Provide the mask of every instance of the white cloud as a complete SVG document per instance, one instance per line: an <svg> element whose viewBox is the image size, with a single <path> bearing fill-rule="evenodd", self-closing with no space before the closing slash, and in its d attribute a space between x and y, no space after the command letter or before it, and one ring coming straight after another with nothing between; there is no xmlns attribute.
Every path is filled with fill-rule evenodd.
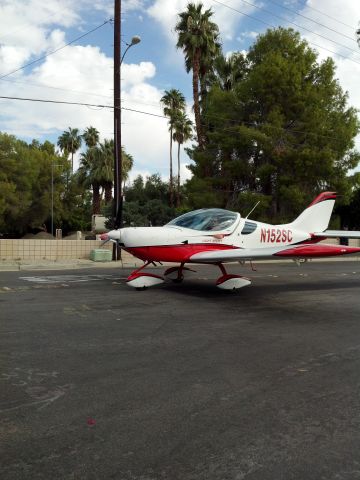
<svg viewBox="0 0 360 480"><path fill-rule="evenodd" d="M98 47L70 46L54 55L50 56L29 75L22 75L20 83L2 82L4 94L11 96L58 99L64 101L112 105L113 78L112 73L113 60L100 51ZM2 101L2 118L0 129L19 135L37 138L55 133L59 134L70 126L82 130L91 124L99 130L102 138L111 138L113 134L113 110L90 108L75 106L7 101ZM154 117L135 112L124 110L122 114L122 142L128 152L133 155L138 169L157 171L166 174L168 149L167 119ZM146 82L155 76L156 72L155 66L150 62L142 62L138 64L122 64L122 98L124 107L162 115L160 100L163 92ZM51 87L50 91L45 87Z"/></svg>
<svg viewBox="0 0 360 480"><path fill-rule="evenodd" d="M247 39L255 40L256 38L259 34L257 31L243 31L236 39L237 41L242 42L249 40Z"/></svg>
<svg viewBox="0 0 360 480"><path fill-rule="evenodd" d="M155 77L156 70L154 64L151 62L141 62L139 65L135 64L123 64L121 68L123 80L122 81L122 87L126 89L129 85L141 83L148 79Z"/></svg>

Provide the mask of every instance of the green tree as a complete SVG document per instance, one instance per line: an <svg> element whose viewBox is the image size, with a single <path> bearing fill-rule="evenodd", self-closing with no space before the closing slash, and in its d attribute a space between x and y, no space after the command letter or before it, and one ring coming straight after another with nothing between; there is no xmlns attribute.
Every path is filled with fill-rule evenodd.
<svg viewBox="0 0 360 480"><path fill-rule="evenodd" d="M134 180L130 186L126 187L125 192L126 201L124 203L124 225L129 226L156 226L163 225L172 219L176 214L174 208L168 206L168 184L162 181L159 175L155 174L150 176L145 179L140 175Z"/></svg>
<svg viewBox="0 0 360 480"><path fill-rule="evenodd" d="M54 153L54 146L47 142L42 145L38 141L34 141L30 144L17 139L13 136L0 133L0 231L14 235L20 236L33 228L41 226L45 223L50 223L51 210L52 174L52 168L54 168L53 182L54 188L54 198L55 212L59 207L64 191L64 179L62 175L64 169L61 165L62 158Z"/></svg>
<svg viewBox="0 0 360 480"><path fill-rule="evenodd" d="M199 147L203 148L205 144L205 140L203 132L200 105L199 90L200 86L209 71L212 67L213 61L220 51L219 34L218 26L210 20L213 14L211 9L203 11L203 6L200 2L197 6L193 3L188 3L186 11L179 14L179 20L175 28L178 35L177 47L183 50L185 57L185 66L187 72L193 71L193 91L195 122Z"/></svg>
<svg viewBox="0 0 360 480"><path fill-rule="evenodd" d="M161 99L163 106L164 115L169 118L170 145L170 177L169 181L170 201L170 206L173 206L174 202L174 191L173 172L172 149L173 133L175 118L184 110L186 105L184 97L180 91L175 89L170 90L165 92L165 93Z"/></svg>
<svg viewBox="0 0 360 480"><path fill-rule="evenodd" d="M348 196L352 188L346 174L359 163L359 155L354 149L354 139L359 130L359 126L355 110L347 105L347 97L335 77L335 68L331 58L318 63L316 54L300 36L291 29L277 28L260 35L248 52L244 75L239 77L230 90L224 88L216 81L210 88L204 114L209 122L209 141L205 152L200 152L195 149L189 152L194 160L192 171L198 179L206 180L206 185L214 192L217 205L239 210L249 203L249 192L255 198L263 197L262 204L270 206L262 215L275 222L288 220L297 212L299 204L305 204L320 191L330 187ZM194 180L189 186L189 199L197 199L190 189L198 183Z"/></svg>
<svg viewBox="0 0 360 480"><path fill-rule="evenodd" d="M193 125L191 120L187 116L185 112L179 112L174 119L173 127L174 131L173 136L173 140L178 143L178 150L177 154L178 164L177 184L176 195L176 206L179 207L180 205L180 146L192 138L192 129Z"/></svg>

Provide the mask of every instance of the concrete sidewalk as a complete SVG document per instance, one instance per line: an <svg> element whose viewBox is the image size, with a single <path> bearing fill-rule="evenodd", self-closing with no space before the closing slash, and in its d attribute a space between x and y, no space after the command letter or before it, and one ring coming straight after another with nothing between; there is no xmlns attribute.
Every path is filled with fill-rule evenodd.
<svg viewBox="0 0 360 480"><path fill-rule="evenodd" d="M93 261L89 259L75 259L47 260L0 260L0 271L9 271L54 270L89 268L136 268L143 265L143 261L127 254L122 255L122 259L118 261L108 261L104 262L100 261Z"/></svg>

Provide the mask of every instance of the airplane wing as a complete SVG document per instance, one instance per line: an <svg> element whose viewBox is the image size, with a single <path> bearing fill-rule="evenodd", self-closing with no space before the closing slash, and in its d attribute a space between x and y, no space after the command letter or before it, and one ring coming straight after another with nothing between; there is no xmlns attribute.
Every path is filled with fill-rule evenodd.
<svg viewBox="0 0 360 480"><path fill-rule="evenodd" d="M205 251L192 255L189 260L193 262L204 263L211 262L209 263L222 262L232 262L249 260L260 259L268 259L274 256L275 254L280 252L284 247L266 247L264 248L255 248L249 249L237 248L226 250Z"/></svg>
<svg viewBox="0 0 360 480"><path fill-rule="evenodd" d="M334 230L327 230L323 232L318 232L314 233L314 236L318 237L335 238L349 238L360 239L360 231L354 231Z"/></svg>

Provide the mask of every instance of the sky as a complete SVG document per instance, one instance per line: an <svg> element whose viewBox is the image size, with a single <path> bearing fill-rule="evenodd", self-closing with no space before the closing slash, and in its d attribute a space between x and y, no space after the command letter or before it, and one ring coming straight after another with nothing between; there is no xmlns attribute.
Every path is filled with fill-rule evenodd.
<svg viewBox="0 0 360 480"><path fill-rule="evenodd" d="M87 126L94 126L100 131L101 139L113 137L113 110L107 107L113 104L113 21L113 0L0 0L0 96L17 97L92 104L97 106L67 105L0 99L0 131L9 133L30 142L34 139L56 143L60 134L69 127L77 128L82 132ZM133 36L139 36L142 41L128 50L122 64L122 144L135 160L131 177L158 173L165 179L169 174L169 136L167 120L163 116L160 100L166 89L178 88L186 97L188 114L192 118L192 77L185 72L183 52L177 49L175 28L178 13L185 10L188 0L122 0L122 52ZM360 111L360 49L355 40L355 30L359 28L360 14L357 0L218 0L202 0L203 5L214 12L213 20L218 24L224 52L245 51L253 44L257 36L270 28L281 26L295 28L318 52L320 60L331 56L337 65L336 75L344 91L348 92L349 104ZM187 166L189 159L182 149L181 158L181 180L191 177ZM360 135L356 140L356 146L360 150ZM69 46L51 53L71 41ZM79 165L76 155L75 168Z"/></svg>

